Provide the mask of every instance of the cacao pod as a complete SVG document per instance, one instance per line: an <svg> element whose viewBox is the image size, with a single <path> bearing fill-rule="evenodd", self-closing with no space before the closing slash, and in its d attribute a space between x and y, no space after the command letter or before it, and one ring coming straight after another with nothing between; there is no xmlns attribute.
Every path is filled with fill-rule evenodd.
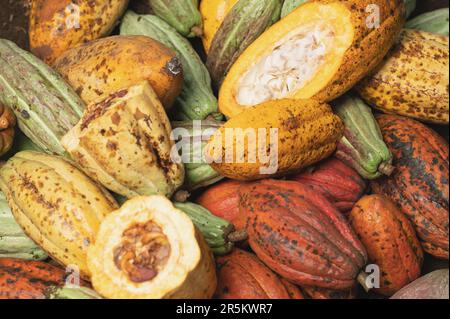
<svg viewBox="0 0 450 319"><path fill-rule="evenodd" d="M102 223L95 242L88 250L88 265L92 275L92 284L96 291L105 298L148 299L167 298L172 299L211 298L216 288L216 275L213 256L202 236L187 215L175 208L169 200L162 196L155 195L146 197L136 197L128 201L118 210L109 215Z"/></svg>
<svg viewBox="0 0 450 319"><path fill-rule="evenodd" d="M61 264L67 266L76 266L82 278L89 279L89 272L86 265L86 253L88 246L94 242L96 232L102 219L117 207L116 201L103 188L93 182L73 165L63 158L30 151L24 151L18 153L0 168L0 188L5 195L15 219L27 235L41 247L49 255Z"/></svg>
<svg viewBox="0 0 450 319"><path fill-rule="evenodd" d="M16 118L14 114L9 107L5 106L0 103L0 157L2 156L10 150L13 144L15 133Z"/></svg>
<svg viewBox="0 0 450 319"><path fill-rule="evenodd" d="M31 52L50 65L64 52L80 44L88 42L109 35L113 30L116 25L117 20L121 17L128 4L128 0L99 0L93 1L83 0L74 2L67 0L32 0L31 5L29 32Z"/></svg>
<svg viewBox="0 0 450 319"><path fill-rule="evenodd" d="M414 229L407 218L395 205L391 200L383 196L377 195L363 197L352 210L349 216L350 223L366 248L371 262L379 267L381 276L380 281L380 287L374 290L379 293L388 296L392 295L406 285L418 278L420 274L423 261L423 252L415 233Z"/></svg>
<svg viewBox="0 0 450 319"><path fill-rule="evenodd" d="M64 149L60 143L61 137L78 122L84 108L84 104L68 84L54 71L44 63L30 53L21 49L11 42L0 38L0 72L1 76L0 83L0 103L12 109L17 118L19 127L32 141L46 152L52 154L66 155Z"/></svg>
<svg viewBox="0 0 450 319"><path fill-rule="evenodd" d="M218 285L215 297L219 299L291 299L291 295L284 284L287 284L291 290L292 288L291 284L284 282L273 272L268 268L254 255L239 249L235 249L231 254L217 258L218 278ZM298 296L299 292L295 291L294 295Z"/></svg>
<svg viewBox="0 0 450 319"><path fill-rule="evenodd" d="M182 163L178 163L171 151L174 144L170 137L171 129L169 121L163 107L151 87L146 81L142 83L113 93L103 100L89 105L78 124L73 128L62 138L61 142L67 151L85 172L89 176L117 194L130 198L139 195L161 194L171 196L184 182L184 168Z"/></svg>
<svg viewBox="0 0 450 319"><path fill-rule="evenodd" d="M198 10L198 0L186 0L182 1L174 0L146 0L148 1L153 12L173 27L181 34L184 36L189 37L201 36L202 32L202 20L200 12Z"/></svg>
<svg viewBox="0 0 450 319"><path fill-rule="evenodd" d="M337 102L335 104L334 110L344 123L345 127L344 137L339 142L337 148L336 157L340 159L357 170L360 175L368 179L375 179L383 175L391 175L394 168L392 165L392 155L383 140L380 129L370 108L363 101L358 98L349 96L345 96Z"/></svg>
<svg viewBox="0 0 450 319"><path fill-rule="evenodd" d="M384 62L379 65L373 74L366 78L357 85L356 89L362 98L373 107L385 113L401 115L418 119L423 121L441 124L449 124L449 93L448 89L449 81L449 55L448 51L449 41L448 37L418 30L404 29L401 33L399 40L385 57Z"/></svg>
<svg viewBox="0 0 450 319"><path fill-rule="evenodd" d="M91 104L117 91L140 83L147 80L166 109L170 108L181 91L183 80L181 63L174 52L159 42L144 36L122 36L118 35L96 40L66 51L55 61L54 67L76 91L86 104Z"/></svg>
<svg viewBox="0 0 450 319"><path fill-rule="evenodd" d="M213 214L228 221L234 225L235 229L240 230L245 229L245 220L241 215L239 211L239 200L240 202L239 188L246 183L230 180L226 180L208 188L197 198L196 202L209 210Z"/></svg>
<svg viewBox="0 0 450 319"><path fill-rule="evenodd" d="M250 45L269 27L280 19L281 8L283 0L261 0L257 1L251 0L239 0L225 17L219 28L215 34L208 52L206 64L216 87L220 87L226 75L234 63L245 49Z"/></svg>
<svg viewBox="0 0 450 319"><path fill-rule="evenodd" d="M185 181L183 188L188 191L192 191L202 187L210 186L224 178L210 166L206 161L204 154L204 150L208 140L213 134L222 124L224 123L212 120L205 120L200 122L185 121L181 122L172 122L173 133L177 144L182 144L179 152L185 167Z"/></svg>
<svg viewBox="0 0 450 319"><path fill-rule="evenodd" d="M302 289L311 299L324 300L334 300L332 299L344 300L355 299L356 297L355 289L354 288L347 290L334 290L315 287L302 287Z"/></svg>
<svg viewBox="0 0 450 319"><path fill-rule="evenodd" d="M235 242L243 241L247 238L245 231L236 232L234 226L229 222L214 215L204 207L193 203L185 202L186 203L173 202L174 206L186 214L200 231L211 250L218 255L223 255L232 251Z"/></svg>
<svg viewBox="0 0 450 319"><path fill-rule="evenodd" d="M290 173L295 173L304 168L330 156L334 151L338 142L342 137L344 129L342 122L332 111L329 105L313 100L278 100L268 102L248 109L228 121L212 136L205 149L206 159L211 162L211 166L221 175L235 180L252 180L277 176L283 176Z"/></svg>
<svg viewBox="0 0 450 319"><path fill-rule="evenodd" d="M249 238L249 245L256 254L264 263L281 276L300 286L313 286L337 290L348 289L354 286L356 277L366 262L366 251L345 219L326 199L311 188L297 182L269 180L264 180L244 185L240 189L240 210L246 217L246 228Z"/></svg>
<svg viewBox="0 0 450 319"><path fill-rule="evenodd" d="M28 237L25 234L15 220L9 207L4 194L0 191L0 258L16 258L30 260L43 260L48 257L44 251L40 248Z"/></svg>
<svg viewBox="0 0 450 319"><path fill-rule="evenodd" d="M78 287L68 285L70 286L56 287L51 287L47 289L45 293L47 299L75 299L79 300L88 299L102 299L102 297L98 295L95 291L89 288L85 287Z"/></svg>
<svg viewBox="0 0 450 319"><path fill-rule="evenodd" d="M342 212L347 212L351 210L356 202L363 196L367 188L366 182L359 176L357 172L336 158L332 158L322 162L315 166L307 169L303 172L292 176L291 179L309 186L327 198L327 200Z"/></svg>
<svg viewBox="0 0 450 319"><path fill-rule="evenodd" d="M372 190L377 194L385 195L393 200L410 219L415 228L424 249L428 253L440 258L448 259L449 239L449 185L448 181L449 175L449 158L448 143L436 133L424 125L414 120L392 115L380 115L377 119L383 134L384 139L394 156L395 172L390 178L382 178L371 182Z"/></svg>
<svg viewBox="0 0 450 319"><path fill-rule="evenodd" d="M406 28L411 29L415 29L447 36L449 35L449 8L444 8L424 13L408 21L405 25Z"/></svg>
<svg viewBox="0 0 450 319"><path fill-rule="evenodd" d="M249 107L265 102L283 99L315 99L322 102L332 101L350 89L379 64L394 42L404 23L405 15L405 8L402 0L320 0L316 1L308 1L268 29L241 54L228 73L219 91L219 110L229 118L234 117ZM369 21L366 9L377 7L379 25L375 25Z"/></svg>
<svg viewBox="0 0 450 319"><path fill-rule="evenodd" d="M309 0L285 0L283 4L282 10L281 13L281 18L283 18L299 7L299 6L308 1Z"/></svg>
<svg viewBox="0 0 450 319"><path fill-rule="evenodd" d="M416 280L403 288L390 298L392 299L449 299L449 269L441 269L428 274Z"/></svg>
<svg viewBox="0 0 450 319"><path fill-rule="evenodd" d="M142 35L147 36L162 43L175 51L181 62L183 68L184 82L182 90L176 101L174 113L175 118L183 120L203 120L211 114L218 112L217 100L212 91L211 86L211 79L207 69L200 58L187 39L177 33L177 31L164 21L158 17L153 15L139 15L129 10L124 17L120 27L120 34L125 35Z"/></svg>

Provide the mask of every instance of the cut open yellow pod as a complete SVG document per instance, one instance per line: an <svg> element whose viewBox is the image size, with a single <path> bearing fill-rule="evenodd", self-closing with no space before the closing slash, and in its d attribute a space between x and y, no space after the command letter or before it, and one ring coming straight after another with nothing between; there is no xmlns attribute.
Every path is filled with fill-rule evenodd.
<svg viewBox="0 0 450 319"><path fill-rule="evenodd" d="M123 299L158 299L162 298L181 299L196 299L211 298L216 288L217 282L213 256L201 235L187 215L175 208L169 200L162 196L155 195L147 197L136 197L126 203L102 222L95 244L88 250L88 266L92 274L91 280L96 291L106 298Z"/></svg>
<svg viewBox="0 0 450 319"><path fill-rule="evenodd" d="M378 64L394 42L404 23L404 4L398 0L318 0L305 3L270 28L248 47L234 64L224 81L219 94L219 110L230 118L242 112L245 108L266 102L285 98L298 99L314 98L320 101L329 101L341 95L352 87Z"/></svg>

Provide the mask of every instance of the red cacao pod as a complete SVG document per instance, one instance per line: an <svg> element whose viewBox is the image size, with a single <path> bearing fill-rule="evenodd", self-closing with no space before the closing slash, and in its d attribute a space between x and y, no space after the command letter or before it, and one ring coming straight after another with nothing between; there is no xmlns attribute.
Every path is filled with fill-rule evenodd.
<svg viewBox="0 0 450 319"><path fill-rule="evenodd" d="M342 212L347 212L351 210L356 202L363 196L366 190L367 186L366 182L356 171L339 160L335 158L330 158L307 170L299 174L293 176L290 178L303 184L308 185L318 192L325 196L332 204Z"/></svg>
<svg viewBox="0 0 450 319"><path fill-rule="evenodd" d="M286 287L279 277L268 268L254 255L239 249L235 249L231 254L217 258L218 276L218 287L216 293L216 298L221 299L291 299L291 293L298 295L291 286Z"/></svg>
<svg viewBox="0 0 450 319"><path fill-rule="evenodd" d="M423 261L423 252L415 233L414 229L407 218L395 205L391 200L384 196L380 195L370 195L362 198L355 206L350 213L349 218L351 225L360 238L367 250L370 262L376 264L380 269L380 288L374 290L383 295L390 296L420 276L421 268Z"/></svg>
<svg viewBox="0 0 450 319"><path fill-rule="evenodd" d="M342 290L334 290L315 287L302 287L302 288L306 295L312 299L326 300L335 299L339 299L343 300L354 299L356 298L356 287L355 285L352 289Z"/></svg>
<svg viewBox="0 0 450 319"><path fill-rule="evenodd" d="M449 255L449 154L448 143L439 135L424 125L414 120L403 117L390 115L379 115L377 119L383 134L384 139L394 157L395 172L388 178L383 178L371 182L371 186L374 193L385 195L393 200L411 220L426 252L438 258L448 259Z"/></svg>
<svg viewBox="0 0 450 319"><path fill-rule="evenodd" d="M355 279L366 262L367 256L364 248L344 217L325 197L308 186L292 181L264 180L241 186L240 210L246 220L246 229L249 236L249 245L256 254L264 263L281 276L300 286L315 286L339 290L352 287L355 283Z"/></svg>
<svg viewBox="0 0 450 319"><path fill-rule="evenodd" d="M46 298L46 290L52 286L63 286L65 283L66 274L64 270L46 263L38 261L27 261L19 259L5 258L0 258L0 299L42 299Z"/></svg>
<svg viewBox="0 0 450 319"><path fill-rule="evenodd" d="M224 219L231 223L235 226L236 230L240 230L244 228L243 221L239 212L239 188L246 183L242 182L230 180L226 180L210 187L197 198L196 202L200 205L208 209L214 215Z"/></svg>

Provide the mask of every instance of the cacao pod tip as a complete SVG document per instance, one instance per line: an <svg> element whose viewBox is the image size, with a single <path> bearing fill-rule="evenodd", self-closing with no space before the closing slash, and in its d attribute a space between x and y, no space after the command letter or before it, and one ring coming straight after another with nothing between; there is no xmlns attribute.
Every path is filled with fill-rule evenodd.
<svg viewBox="0 0 450 319"><path fill-rule="evenodd" d="M362 286L366 293L368 293L371 289L372 288L368 286L367 281L368 275L363 271L362 271L358 274L357 279L358 283Z"/></svg>
<svg viewBox="0 0 450 319"><path fill-rule="evenodd" d="M234 231L228 234L227 238L229 242L235 243L244 241L248 239L248 232L247 234L246 230L237 230L239 231Z"/></svg>
<svg viewBox="0 0 450 319"><path fill-rule="evenodd" d="M384 175L389 176L391 176L394 170L395 170L395 166L392 165L392 164L385 162L383 162L379 165L378 170L378 171Z"/></svg>
<svg viewBox="0 0 450 319"><path fill-rule="evenodd" d="M177 191L173 197L173 200L177 202L184 203L187 201L191 194L189 192L184 190L179 190L181 191Z"/></svg>

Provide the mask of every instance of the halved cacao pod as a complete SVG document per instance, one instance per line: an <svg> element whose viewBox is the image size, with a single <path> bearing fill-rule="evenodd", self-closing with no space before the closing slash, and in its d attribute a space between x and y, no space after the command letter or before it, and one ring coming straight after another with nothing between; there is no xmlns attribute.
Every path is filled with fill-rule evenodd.
<svg viewBox="0 0 450 319"><path fill-rule="evenodd" d="M202 40L204 49L206 53L208 53L212 42L215 35L217 31L220 27L225 18L228 14L232 8L239 0L202 0L200 3L200 12L202 16L203 24L203 29Z"/></svg>
<svg viewBox="0 0 450 319"><path fill-rule="evenodd" d="M234 225L237 230L241 230L245 229L245 219L241 217L239 210L239 203L240 199L239 188L246 183L232 180L227 180L207 188L197 199L196 202L209 210L213 214L228 221Z"/></svg>
<svg viewBox="0 0 450 319"><path fill-rule="evenodd" d="M218 285L215 297L219 299L291 299L291 295L287 289L284 282L273 272L266 266L253 254L237 249L235 249L231 254L217 258L218 278ZM298 291L293 294L298 296Z"/></svg>
<svg viewBox="0 0 450 319"><path fill-rule="evenodd" d="M389 296L393 294L420 276L423 259L423 252L415 233L414 229L407 218L395 205L391 200L386 197L379 195L366 196L356 203L349 216L350 223L366 248L369 256L369 261L376 265L380 268L380 287L374 290L378 293Z"/></svg>
<svg viewBox="0 0 450 319"><path fill-rule="evenodd" d="M73 165L63 158L30 151L24 151L18 153L0 168L0 188L7 198L8 203L17 222L28 236L34 241L54 259L63 265L77 267L82 278L89 279L89 273L86 263L86 254L88 246L95 241L95 235L102 219L117 207L116 202L106 190L93 182Z"/></svg>
<svg viewBox="0 0 450 319"><path fill-rule="evenodd" d="M16 118L14 114L9 107L5 106L0 101L0 156L1 156L8 152L11 148L13 144L15 133Z"/></svg>
<svg viewBox="0 0 450 319"><path fill-rule="evenodd" d="M410 219L414 226L424 249L428 253L439 258L448 259L449 255L449 154L448 143L436 133L424 125L414 120L392 115L380 115L377 119L383 134L384 139L394 156L395 171L391 177L382 178L371 182L372 189L375 193L384 195L392 199Z"/></svg>
<svg viewBox="0 0 450 319"><path fill-rule="evenodd" d="M50 286L59 287L63 286L65 284L67 273L62 269L40 261L26 261L21 259L5 258L0 258L0 299L45 299L47 290Z"/></svg>
<svg viewBox="0 0 450 319"><path fill-rule="evenodd" d="M205 149L206 159L210 162L212 167L223 176L238 180L252 180L295 173L304 168L330 156L334 151L344 132L343 122L332 111L330 105L313 100L284 100L271 101L249 108L227 122L212 136Z"/></svg>
<svg viewBox="0 0 450 319"><path fill-rule="evenodd" d="M170 123L164 109L152 88L146 81L138 85L123 89L113 93L102 101L88 105L80 121L61 140L62 145L88 176L116 193L129 198L139 195L148 195L159 194L170 196L184 183L184 167L182 163L178 163L171 152L174 143L171 139L171 130Z"/></svg>
<svg viewBox="0 0 450 319"><path fill-rule="evenodd" d="M168 298L172 299L203 298L211 298L216 288L216 274L213 256L202 236L187 215L175 208L169 200L162 196L136 197L128 201L118 210L110 214L102 223L95 244L90 247L88 253L88 265L92 275L92 284L96 291L105 298L143 299L151 299Z"/></svg>
<svg viewBox="0 0 450 319"><path fill-rule="evenodd" d="M74 2L69 0L31 0L30 22L29 25L30 47L32 52L46 63L51 65L63 52L80 44L94 40L108 35L116 25L117 21L123 13L128 4L128 0L99 0L93 1L83 0Z"/></svg>
<svg viewBox="0 0 450 319"><path fill-rule="evenodd" d="M428 274L416 280L403 288L390 298L392 299L449 299L449 269L441 269Z"/></svg>
<svg viewBox="0 0 450 319"><path fill-rule="evenodd" d="M242 112L245 108L265 102L284 98L303 99L313 98L322 101L330 101L344 93L351 88L381 62L382 58L389 50L404 23L405 15L405 8L402 0L318 0L305 3L270 28L248 47L237 60L226 77L219 94L219 110L228 117L233 117Z"/></svg>
<svg viewBox="0 0 450 319"><path fill-rule="evenodd" d="M449 42L448 36L443 36L423 31L403 29L398 42L394 46L374 73L360 82L356 88L361 97L373 107L385 113L401 115L418 119L423 121L441 124L449 124L449 54L448 50Z"/></svg>
<svg viewBox="0 0 450 319"><path fill-rule="evenodd" d="M335 158L331 158L307 169L303 172L292 176L290 179L297 181L312 188L324 196L337 208L342 212L347 212L351 210L356 202L363 196L367 188L367 184L363 178L354 170L350 167L346 165L341 161Z"/></svg>
<svg viewBox="0 0 450 319"><path fill-rule="evenodd" d="M120 90L140 83L147 80L154 90L166 109L170 108L180 92L183 84L182 65L174 52L159 42L144 36L113 36L89 42L64 52L54 63L54 67L68 82L88 105Z"/></svg>
<svg viewBox="0 0 450 319"><path fill-rule="evenodd" d="M296 182L289 181L263 180L240 187L241 198L240 211L246 215L246 229L248 233L250 247L263 262L281 276L300 286L314 286L338 290L352 288L355 284L355 279L366 262L366 251L345 219L324 197L309 187Z"/></svg>

